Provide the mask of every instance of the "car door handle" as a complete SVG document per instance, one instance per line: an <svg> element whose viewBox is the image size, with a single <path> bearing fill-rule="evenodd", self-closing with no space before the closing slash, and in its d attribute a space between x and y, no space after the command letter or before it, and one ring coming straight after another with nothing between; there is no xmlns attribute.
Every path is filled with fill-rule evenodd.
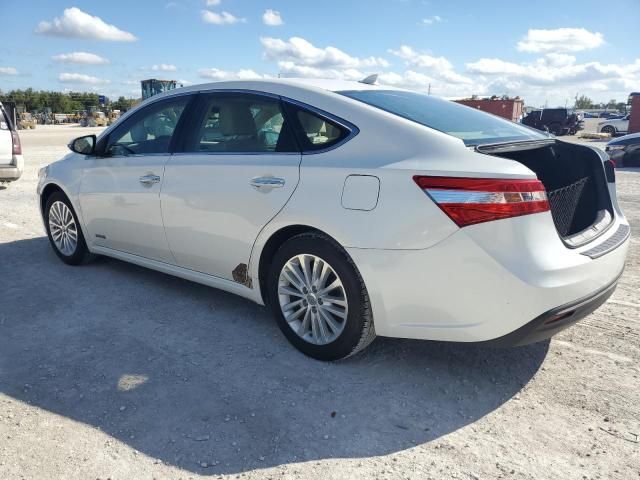
<svg viewBox="0 0 640 480"><path fill-rule="evenodd" d="M282 178L265 176L263 177L256 177L251 179L250 185L258 189L270 190L270 189L283 187L285 184L285 180Z"/></svg>
<svg viewBox="0 0 640 480"><path fill-rule="evenodd" d="M153 185L151 184L159 183L161 180L160 176L159 176L152 174L146 174L148 175L141 176L139 179L140 183L144 185Z"/></svg>

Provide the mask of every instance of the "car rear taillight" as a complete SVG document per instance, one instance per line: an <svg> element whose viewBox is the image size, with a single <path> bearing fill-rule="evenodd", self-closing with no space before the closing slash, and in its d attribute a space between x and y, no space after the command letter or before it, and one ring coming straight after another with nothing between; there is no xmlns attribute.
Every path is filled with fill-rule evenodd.
<svg viewBox="0 0 640 480"><path fill-rule="evenodd" d="M423 191L460 227L496 220L542 212L550 210L545 189L542 183L538 180L492 179L447 177L413 176L414 180Z"/></svg>
<svg viewBox="0 0 640 480"><path fill-rule="evenodd" d="M22 153L21 144L19 136L17 132L12 130L11 132L12 144L12 154L15 155L21 155Z"/></svg>
<svg viewBox="0 0 640 480"><path fill-rule="evenodd" d="M604 165L606 177L608 183L615 183L615 171L616 165L615 160L611 159L610 159L606 161L605 160Z"/></svg>

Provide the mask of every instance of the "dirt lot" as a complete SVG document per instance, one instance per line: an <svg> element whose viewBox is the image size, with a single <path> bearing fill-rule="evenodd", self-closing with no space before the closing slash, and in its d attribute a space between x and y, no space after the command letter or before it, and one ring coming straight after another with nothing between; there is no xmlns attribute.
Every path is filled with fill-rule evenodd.
<svg viewBox="0 0 640 480"><path fill-rule="evenodd" d="M597 312L549 342L506 351L473 346L379 338L364 354L333 365L310 360L289 346L264 308L221 292L107 258L82 268L65 267L50 250L40 221L35 192L38 168L64 155L69 138L93 130L74 127L43 127L22 133L27 168L23 178L0 193L0 479L130 479L218 477L327 479L331 478L510 479L640 479L640 241L634 236L626 270L613 297ZM636 231L640 230L640 171L618 171L620 202Z"/></svg>

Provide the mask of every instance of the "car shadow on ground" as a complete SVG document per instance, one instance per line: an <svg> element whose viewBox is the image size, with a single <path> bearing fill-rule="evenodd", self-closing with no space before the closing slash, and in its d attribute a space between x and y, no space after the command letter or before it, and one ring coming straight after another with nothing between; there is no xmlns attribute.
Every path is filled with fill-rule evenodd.
<svg viewBox="0 0 640 480"><path fill-rule="evenodd" d="M515 349L492 349L475 346L378 338L363 354L338 363L322 363L302 356L286 342L266 309L232 295L107 258L83 267L67 267L54 256L45 237L0 244L0 276L3 280L0 316L0 393L97 428L145 454L188 471L206 474L236 473L282 464L331 458L357 458L388 454L429 442L473 422L492 412L519 391L535 374L547 354L548 342Z"/></svg>

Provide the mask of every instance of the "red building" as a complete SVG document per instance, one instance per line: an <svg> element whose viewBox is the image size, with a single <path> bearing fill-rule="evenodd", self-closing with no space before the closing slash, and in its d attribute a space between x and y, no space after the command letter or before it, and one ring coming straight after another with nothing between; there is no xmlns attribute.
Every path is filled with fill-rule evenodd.
<svg viewBox="0 0 640 480"><path fill-rule="evenodd" d="M633 133L640 132L640 92L635 92L630 94L629 101L630 107L631 105L628 133Z"/></svg>
<svg viewBox="0 0 640 480"><path fill-rule="evenodd" d="M493 97L484 99L468 99L456 100L456 102L467 106L481 110L485 112L500 116L509 120L516 122L523 116L523 111L524 101L518 97L511 99L505 99L494 96Z"/></svg>

